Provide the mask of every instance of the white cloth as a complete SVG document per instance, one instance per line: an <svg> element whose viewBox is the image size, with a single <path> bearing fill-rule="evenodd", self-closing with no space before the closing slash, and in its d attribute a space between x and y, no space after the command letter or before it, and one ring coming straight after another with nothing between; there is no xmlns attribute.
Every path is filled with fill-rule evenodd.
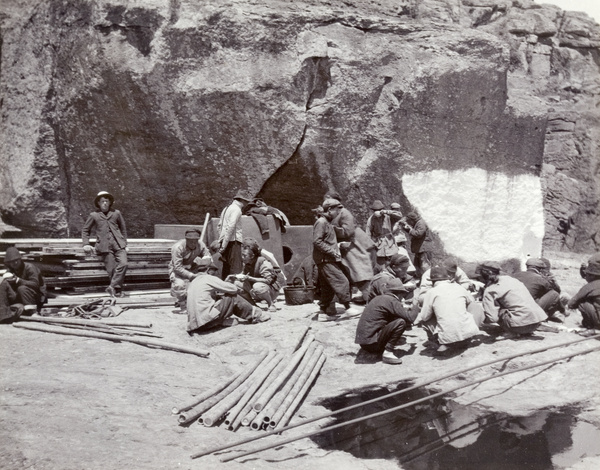
<svg viewBox="0 0 600 470"><path fill-rule="evenodd" d="M434 331L438 336L439 344L447 344L465 340L478 334L479 330L471 313L467 312L467 307L474 299L465 288L451 281L437 281L435 286L426 293L421 311L414 323L421 321L426 322L435 319L437 324Z"/></svg>
<svg viewBox="0 0 600 470"><path fill-rule="evenodd" d="M208 274L197 277L188 286L187 299L188 323L187 330L192 331L208 323L219 316L219 311L215 306L217 302L215 293L220 292L226 294L237 294L238 290L234 284L224 281L217 277Z"/></svg>
<svg viewBox="0 0 600 470"><path fill-rule="evenodd" d="M243 239L241 218L242 216L242 209L243 205L240 201L234 200L231 204L224 209L221 215L218 226L219 232L219 241L222 249L225 249L227 245L230 241L238 241L241 243Z"/></svg>

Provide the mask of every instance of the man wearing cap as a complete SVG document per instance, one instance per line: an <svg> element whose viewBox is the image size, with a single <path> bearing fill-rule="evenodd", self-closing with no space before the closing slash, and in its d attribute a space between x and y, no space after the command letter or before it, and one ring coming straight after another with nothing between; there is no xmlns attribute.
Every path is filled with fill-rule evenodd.
<svg viewBox="0 0 600 470"><path fill-rule="evenodd" d="M383 363L394 364L399 364L403 361L396 353L396 347L401 345L402 337L405 330L409 329L415 318L404 309L401 299L406 290L400 279L393 278L386 286L386 292L374 298L365 308L358 322L355 338L355 343L360 345L362 349L375 354L381 354Z"/></svg>
<svg viewBox="0 0 600 470"><path fill-rule="evenodd" d="M102 257L110 280L110 284L106 291L112 296L122 297L122 289L127 269L127 236L124 218L119 210L113 210L114 197L106 191L100 191L93 202L98 210L90 214L82 229L83 248L87 255L97 254ZM89 243L90 233L95 227L96 239L95 249Z"/></svg>
<svg viewBox="0 0 600 470"><path fill-rule="evenodd" d="M534 299L553 321L564 322L564 314L565 310L561 300L559 292L553 289L549 280L541 273L546 269L546 265L542 259L536 258L529 258L526 262L526 271L515 273L512 276L522 282L527 288Z"/></svg>
<svg viewBox="0 0 600 470"><path fill-rule="evenodd" d="M473 316L468 310L468 306L475 303L474 299L465 288L458 283L452 281L449 274L443 266L435 266L430 270L429 278L433 285L424 295L423 306L415 321L422 324L430 339L439 342L438 354L449 352L454 348L466 346L468 340L479 333L479 329Z"/></svg>
<svg viewBox="0 0 600 470"><path fill-rule="evenodd" d="M369 285L368 294L368 302L370 302L377 296L385 293L387 284L394 279L398 279L403 283L404 289L402 297L403 299L409 293L415 290L416 285L412 279L407 273L410 263L408 256L404 255L396 254L391 256L384 269L373 277Z"/></svg>
<svg viewBox="0 0 600 470"><path fill-rule="evenodd" d="M323 215L318 218L313 227L313 257L317 267L321 293L319 313L317 317L317 321L329 321L337 319L337 312L335 308L334 296L344 307L346 316L350 317L361 313L358 309L350 307L351 295L349 281L343 271L341 263L342 259L334 229L331 223L339 213L341 209L341 203L334 199L327 199L322 203Z"/></svg>
<svg viewBox="0 0 600 470"><path fill-rule="evenodd" d="M369 283L373 275L372 254L375 249L375 246L368 235L359 227L356 226L354 217L348 209L342 206L340 202L341 208L338 214L332 222L339 245L342 258L342 263L347 270L351 286L354 286L361 291L362 297L365 303L367 300ZM339 194L335 193L329 193L324 199L333 199L339 201Z"/></svg>
<svg viewBox="0 0 600 470"><path fill-rule="evenodd" d="M238 191L234 197L232 202L222 211L218 225L219 237L218 235L219 248L219 252L222 256L223 264L221 277L225 279L228 275L241 273L243 266L241 254L241 247L243 238L241 217L243 210L252 199L242 191Z"/></svg>
<svg viewBox="0 0 600 470"><path fill-rule="evenodd" d="M176 298L177 304L181 309L181 313L185 313L185 309L187 296L187 290L191 281L205 272L212 260L210 253L204 242L200 240L200 232L195 229L185 231L185 238L176 242L171 249L171 260L169 263L169 276L171 284L171 296Z"/></svg>
<svg viewBox="0 0 600 470"><path fill-rule="evenodd" d="M413 261L416 268L416 274L418 278L421 278L424 272L431 267L432 261L433 241L429 229L420 215L415 212L409 212L406 217L406 222L404 228L408 233L410 237L410 249L414 257Z"/></svg>
<svg viewBox="0 0 600 470"><path fill-rule="evenodd" d="M390 216L391 211L385 209L383 203L379 200L375 200L371 206L373 213L367 221L366 228L366 233L376 245L376 267L373 268L378 271L382 269L389 258L398 252L395 240L392 234L392 224Z"/></svg>
<svg viewBox="0 0 600 470"><path fill-rule="evenodd" d="M44 280L38 268L33 264L22 260L20 253L16 247L9 247L6 251L4 262L8 272L3 275L0 285L0 321L11 321L17 318L23 314L27 315L31 315L41 308L46 299L46 289Z"/></svg>
<svg viewBox="0 0 600 470"><path fill-rule="evenodd" d="M190 335L194 333L221 326L232 326L237 322L229 317L236 316L252 323L260 323L270 319L270 315L259 308L252 305L245 299L239 295L238 288L233 282L236 276L230 275L226 280L222 280L215 275L218 269L216 265L212 264L208 267L207 274L194 278L189 285L187 300L187 311L188 317L187 330Z"/></svg>
<svg viewBox="0 0 600 470"><path fill-rule="evenodd" d="M483 307L486 320L492 323L496 322L507 332L522 335L528 335L534 332L541 323L547 319L547 315L535 301L524 284L520 281L510 276L500 274L501 269L499 264L492 261L481 263L479 270L485 285L485 290L483 296Z"/></svg>
<svg viewBox="0 0 600 470"><path fill-rule="evenodd" d="M584 278L588 283L579 290L576 295L571 298L568 304L568 309L578 309L582 315L582 327L590 329L600 329L600 252L591 257L586 265L584 264L581 271Z"/></svg>
<svg viewBox="0 0 600 470"><path fill-rule="evenodd" d="M483 283L470 279L462 269L458 267L456 260L453 258L449 257L442 262L441 267L444 268L448 275L451 282L458 284L468 291L473 292L477 292L484 287ZM433 283L430 277L431 273L431 269L427 269L422 276L419 288L419 304L422 305L424 297L427 291L433 287Z"/></svg>
<svg viewBox="0 0 600 470"><path fill-rule="evenodd" d="M277 274L272 264L267 258L262 255L260 246L254 238L248 237L244 237L242 245L242 252L243 268L242 273L234 275L237 278L236 285L241 289L240 294L247 300L252 303L262 301L266 302L269 311L274 312L277 310L274 303L279 293L280 286L277 280Z"/></svg>

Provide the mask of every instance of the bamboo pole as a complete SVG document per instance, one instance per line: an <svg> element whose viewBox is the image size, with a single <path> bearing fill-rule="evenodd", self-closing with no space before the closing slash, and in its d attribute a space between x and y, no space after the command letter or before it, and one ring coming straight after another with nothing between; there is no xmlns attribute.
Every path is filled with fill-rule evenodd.
<svg viewBox="0 0 600 470"><path fill-rule="evenodd" d="M247 390L251 388L253 381L249 379L242 384L220 402L205 413L202 417L202 423L208 427L212 426L229 410L236 405L245 394ZM271 372L276 366L278 362L277 356L282 356L278 354L265 368L268 372L267 373Z"/></svg>
<svg viewBox="0 0 600 470"><path fill-rule="evenodd" d="M229 412L228 416L226 417L225 424L231 429L236 430L232 428L238 416L247 405L252 397L273 369L283 357L281 355L277 362L274 362L272 367L266 367L256 374L253 383L248 388L246 392L239 401ZM247 412L242 416L240 416L239 422L244 417Z"/></svg>
<svg viewBox="0 0 600 470"><path fill-rule="evenodd" d="M493 379L549 364L550 364L576 356L586 354L600 350L600 346L573 353L539 363L526 366L485 377L481 379L474 380L447 390L436 393L423 398L378 412L357 418L341 423L323 428L261 447L253 450L247 451L237 455L224 458L220 461L227 462L242 457L276 447L308 437L337 429L345 426L381 416L421 403L431 400L463 388L485 382Z"/></svg>
<svg viewBox="0 0 600 470"><path fill-rule="evenodd" d="M461 374L496 363L510 360L519 357L534 354L563 346L567 346L588 340L600 338L600 334L581 338L535 349L522 353L518 353L498 358L465 368L457 370L441 376L421 382L409 387L372 399L314 417L295 424L289 425L276 431L272 430L257 436L252 436L235 442L210 449L194 454L190 457L193 459L239 446L278 433L290 430L341 413L402 394L446 379Z"/></svg>
<svg viewBox="0 0 600 470"><path fill-rule="evenodd" d="M251 422L254 420L258 413L255 409L251 409L250 410L246 415L241 421L241 425L244 426L250 426Z"/></svg>
<svg viewBox="0 0 600 470"><path fill-rule="evenodd" d="M172 414L179 414L189 410L202 402L207 399L213 396L221 391L238 378L240 374L234 374L229 377L226 381L221 383L197 397L195 401L189 405L185 405L179 408L175 407L172 408Z"/></svg>
<svg viewBox="0 0 600 470"><path fill-rule="evenodd" d="M268 425L275 414L302 374L311 363L316 355L320 355L323 350L322 346L312 343L316 346L309 349L296 369L293 374L285 384L274 396L260 413L262 419Z"/></svg>
<svg viewBox="0 0 600 470"><path fill-rule="evenodd" d="M296 396L300 391L307 380L309 380L311 374L323 353L323 349L321 345L315 352L310 361L306 366L287 395L283 399L280 404L271 417L268 424L270 428L275 428L293 402Z"/></svg>
<svg viewBox="0 0 600 470"><path fill-rule="evenodd" d="M285 412L278 424L275 424L274 429L280 429L286 425L289 421L308 391L310 387L314 382L322 367L325 361L325 357L322 353L307 379L302 384L302 386Z"/></svg>
<svg viewBox="0 0 600 470"><path fill-rule="evenodd" d="M246 371L238 375L238 377L220 392L204 401L199 403L198 407L191 408L189 413L186 412L180 413L178 420L180 425L186 425L199 418L202 414L220 401L235 389L248 378L249 375L264 361L269 359L271 355L276 353L273 351L263 353L253 366Z"/></svg>
<svg viewBox="0 0 600 470"><path fill-rule="evenodd" d="M45 317L33 316L29 317L23 316L18 319L20 321L65 324L84 325L95 326L99 325L108 326L124 327L143 328L151 328L153 324L149 323L124 322L105 320L91 320L67 317Z"/></svg>
<svg viewBox="0 0 600 470"><path fill-rule="evenodd" d="M296 352L301 346L303 342L303 341L310 329L310 325L309 325L305 327L293 351L294 352Z"/></svg>
<svg viewBox="0 0 600 470"><path fill-rule="evenodd" d="M193 354L202 357L208 357L211 353L208 351L187 347L165 342L147 339L118 336L111 334L86 331L74 331L64 328L51 325L43 325L13 323L13 327L37 331L77 336L81 336L90 338L103 339L120 342L129 342L145 346L154 347L186 353Z"/></svg>
<svg viewBox="0 0 600 470"><path fill-rule="evenodd" d="M259 412L263 409L266 404L272 397L281 385L289 376L297 366L315 338L314 335L310 335L299 350L295 352L287 366L282 370L279 376L274 378L273 382L266 388L256 400L253 406L254 409Z"/></svg>
<svg viewBox="0 0 600 470"><path fill-rule="evenodd" d="M210 213L207 212L205 218L204 225L203 223L202 231L200 237L200 241L206 243L205 241L204 241L207 230L208 224L210 220L211 216Z"/></svg>

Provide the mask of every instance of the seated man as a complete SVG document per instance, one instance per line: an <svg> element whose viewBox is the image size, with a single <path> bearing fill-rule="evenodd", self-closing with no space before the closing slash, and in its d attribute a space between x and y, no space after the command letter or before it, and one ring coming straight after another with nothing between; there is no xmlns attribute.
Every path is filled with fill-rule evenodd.
<svg viewBox="0 0 600 470"><path fill-rule="evenodd" d="M277 275L271 262L261 255L261 249L257 241L249 237L245 237L242 243L242 253L243 269L241 274L234 275L237 280L236 285L242 289L241 295L247 300L252 303L260 301L266 301L269 311L277 311L274 303L279 293L280 286L277 280Z"/></svg>
<svg viewBox="0 0 600 470"><path fill-rule="evenodd" d="M449 277L449 280L460 285L467 290L471 292L477 292L483 287L483 283L475 280L471 280L462 269L458 267L456 260L452 258L446 258L440 266L445 269ZM427 291L433 287L433 283L430 277L431 269L428 269L423 275L421 279L418 297L419 297L419 304L422 305L424 297Z"/></svg>
<svg viewBox="0 0 600 470"><path fill-rule="evenodd" d="M496 322L507 332L523 335L528 335L534 332L542 322L546 320L547 316L543 310L535 301L524 284L520 281L510 276L500 274L501 268L497 262L485 262L480 265L480 272L486 286L483 295L483 305L486 321L493 323Z"/></svg>
<svg viewBox="0 0 600 470"><path fill-rule="evenodd" d="M385 293L376 297L367 304L358 322L355 339L355 343L359 344L361 348L369 352L382 355L382 362L390 364L402 364L402 359L396 355L395 350L396 346L400 346L402 334L411 327L414 317L404 309L401 298L407 292L400 279L394 278L387 283Z"/></svg>
<svg viewBox="0 0 600 470"><path fill-rule="evenodd" d="M226 325L232 314L246 320L251 323L257 323L266 321L270 319L269 314L254 306L238 294L238 289L232 282L224 281L214 275L219 271L215 264L211 264L208 269L207 274L193 279L188 287L187 306L188 321L187 330L189 334L199 331ZM233 281L235 275L231 275L226 279Z"/></svg>
<svg viewBox="0 0 600 470"><path fill-rule="evenodd" d="M177 301L176 306L181 307L181 313L185 313L185 309L187 298L187 290L190 282L198 276L204 273L211 262L211 256L206 246L200 239L200 232L196 230L187 230L185 233L185 238L176 242L171 249L171 260L169 263L169 276L171 284L171 296L176 298Z"/></svg>
<svg viewBox="0 0 600 470"><path fill-rule="evenodd" d="M582 266L581 272L583 277L588 283L581 288L573 298L568 302L568 309L578 309L582 315L582 327L590 329L600 329L600 253L592 256L587 264Z"/></svg>
<svg viewBox="0 0 600 470"><path fill-rule="evenodd" d="M443 267L432 267L429 278L434 285L425 293L422 309L414 323L422 322L430 340L437 340L440 345L437 350L437 354L443 354L456 347L464 347L471 338L479 333L479 329L473 315L468 311L468 307L476 302L465 288L459 284L452 281L449 274ZM483 314L479 319L483 321Z"/></svg>
<svg viewBox="0 0 600 470"><path fill-rule="evenodd" d="M536 258L529 258L526 262L526 271L516 273L511 276L521 281L526 287L536 302L553 321L563 322L565 309L561 302L560 293L553 289L552 285L549 279L542 274L546 268L546 264L543 260Z"/></svg>
<svg viewBox="0 0 600 470"><path fill-rule="evenodd" d="M385 286L393 279L398 279L403 283L405 291L404 297L416 288L416 284L412 280L407 274L410 263L409 257L404 255L394 254L389 260L385 269L373 277L369 286L368 293L368 300L369 302L378 295L385 293Z"/></svg>
<svg viewBox="0 0 600 470"><path fill-rule="evenodd" d="M42 276L39 269L33 264L22 260L20 253L16 247L10 247L6 250L5 261L7 272L2 279L0 298L0 314L7 320L15 319L22 314L31 315L37 311L39 311L46 300L46 287Z"/></svg>

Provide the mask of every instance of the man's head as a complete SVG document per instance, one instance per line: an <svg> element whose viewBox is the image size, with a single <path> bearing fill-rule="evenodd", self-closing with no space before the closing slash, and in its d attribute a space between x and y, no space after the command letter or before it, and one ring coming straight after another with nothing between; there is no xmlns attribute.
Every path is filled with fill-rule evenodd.
<svg viewBox="0 0 600 470"><path fill-rule="evenodd" d="M244 264L249 264L255 261L260 255L261 249L259 244L255 239L250 237L243 238L241 250L242 254L242 260Z"/></svg>
<svg viewBox="0 0 600 470"><path fill-rule="evenodd" d="M497 279L500 273L501 269L499 263L492 261L485 261L479 265L478 270L480 272L481 276L485 282L491 281Z"/></svg>
<svg viewBox="0 0 600 470"><path fill-rule="evenodd" d="M186 245L189 249L195 249L198 245L201 233L199 231L194 229L193 229L185 231L185 235Z"/></svg>
<svg viewBox="0 0 600 470"><path fill-rule="evenodd" d="M398 296L402 296L407 293L407 289L399 278L392 279L385 285L384 290L386 292Z"/></svg>
<svg viewBox="0 0 600 470"><path fill-rule="evenodd" d="M600 278L600 253L597 253L590 258L585 269L586 281L590 282L596 279Z"/></svg>
<svg viewBox="0 0 600 470"><path fill-rule="evenodd" d="M208 267L206 273L210 275L217 276L219 269L212 261L211 263Z"/></svg>
<svg viewBox="0 0 600 470"><path fill-rule="evenodd" d="M322 206L319 206L311 210L316 218L317 219L322 216L324 216L324 211Z"/></svg>
<svg viewBox="0 0 600 470"><path fill-rule="evenodd" d="M114 198L111 194L106 191L100 191L95 198L94 202L95 206L105 213L109 211L112 206L114 202Z"/></svg>
<svg viewBox="0 0 600 470"><path fill-rule="evenodd" d="M449 280L450 278L449 274L444 266L435 266L431 268L430 273L430 279L432 283L434 283L438 281L442 281Z"/></svg>
<svg viewBox="0 0 600 470"><path fill-rule="evenodd" d="M391 203L390 208L392 210L396 211L400 211L401 209L401 207L399 203L393 202L395 203Z"/></svg>
<svg viewBox="0 0 600 470"><path fill-rule="evenodd" d="M332 221L339 213L343 206L339 201L335 199L329 198L324 201L322 205L325 217L328 221Z"/></svg>
<svg viewBox="0 0 600 470"><path fill-rule="evenodd" d="M388 264L390 268L394 273L397 278L404 278L410 265L410 260L406 255L400 254L395 254L391 256Z"/></svg>
<svg viewBox="0 0 600 470"><path fill-rule="evenodd" d="M443 261L442 266L446 271L448 275L449 278L452 279L456 276L456 273L458 268L456 260L453 258L447 258Z"/></svg>
<svg viewBox="0 0 600 470"><path fill-rule="evenodd" d="M529 258L526 262L526 268L528 271L532 271L537 273L541 273L542 271L546 269L546 265L542 259L536 258Z"/></svg>
<svg viewBox="0 0 600 470"><path fill-rule="evenodd" d="M248 194L241 190L239 190L233 198L235 201L239 201L243 206L246 206L250 201L251 203L252 199Z"/></svg>
<svg viewBox="0 0 600 470"><path fill-rule="evenodd" d="M382 202L383 201L377 200L376 200L372 203L371 208L372 211L373 209L375 217L379 217L381 216L381 212L385 207Z"/></svg>
<svg viewBox="0 0 600 470"><path fill-rule="evenodd" d="M325 195L324 199L333 199L337 200L341 202L342 200L342 199L339 193L334 191L330 191Z"/></svg>
<svg viewBox="0 0 600 470"><path fill-rule="evenodd" d="M6 251L4 262L7 268L14 271L19 268L22 263L22 259L20 253L16 247L9 247Z"/></svg>
<svg viewBox="0 0 600 470"><path fill-rule="evenodd" d="M406 217L406 219L409 224L413 224L417 222L418 221L420 217L419 216L416 212L409 212Z"/></svg>

